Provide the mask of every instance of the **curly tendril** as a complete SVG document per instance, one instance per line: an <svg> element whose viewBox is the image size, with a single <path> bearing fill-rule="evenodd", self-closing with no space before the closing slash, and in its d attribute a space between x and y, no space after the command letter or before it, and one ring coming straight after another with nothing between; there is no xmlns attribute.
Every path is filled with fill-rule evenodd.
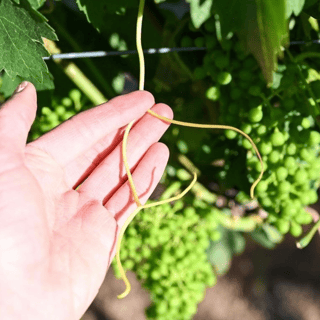
<svg viewBox="0 0 320 320"><path fill-rule="evenodd" d="M127 159L126 149L129 133L132 126L136 120L133 120L126 128L123 140L122 149L123 159L130 187L137 207L125 222L120 231L116 249L116 257L117 265L120 271L121 277L126 285L126 289L122 294L118 295L118 299L122 299L130 293L131 289L131 285L121 264L120 255L121 242L126 229L135 216L143 209L159 205L177 200L181 198L192 188L196 181L197 177L196 173L194 171L194 178L190 185L180 194L172 198L156 202L143 205L141 203L134 184ZM250 191L250 195L253 200L254 196L254 189L262 178L264 171L263 162L260 154L256 146L250 137L239 129L231 126L223 125L202 124L198 124L172 120L162 116L149 109L147 112L159 119L171 123L188 127L216 129L228 129L233 130L243 135L247 139L249 140L255 151L261 163L261 172L258 178L251 187ZM145 74L145 64L141 41L143 15L145 0L140 0L136 28L136 43L139 59L140 70L139 85L139 90L144 90Z"/></svg>

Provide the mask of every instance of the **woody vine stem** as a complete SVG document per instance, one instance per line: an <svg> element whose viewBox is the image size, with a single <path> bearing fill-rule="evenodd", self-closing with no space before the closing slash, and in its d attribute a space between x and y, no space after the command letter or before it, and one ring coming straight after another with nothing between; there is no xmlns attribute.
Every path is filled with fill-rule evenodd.
<svg viewBox="0 0 320 320"><path fill-rule="evenodd" d="M127 227L134 218L142 209L163 204L177 200L184 196L193 186L196 182L197 176L195 172L193 180L189 186L179 195L168 199L144 205L142 205L137 194L130 170L127 159L126 148L129 132L135 121L134 119L127 127L124 134L122 148L123 159L130 187L137 207L131 214L121 229L119 235L116 248L116 260L122 278L126 286L125 290L122 294L118 295L118 299L121 299L125 297L130 293L131 287L130 283L122 266L120 258L120 250L122 238ZM146 111L161 120L178 125L189 127L215 129L228 129L233 130L241 134L250 141L260 161L262 170L258 178L251 187L250 191L250 195L253 200L254 197L254 189L263 176L264 168L261 156L257 148L251 138L246 134L235 127L224 125L199 124L177 121L161 116L150 110ZM142 25L143 15L145 0L140 0L137 20L136 33L136 43L139 59L140 70L139 85L139 90L144 90L145 74L145 64L141 41Z"/></svg>

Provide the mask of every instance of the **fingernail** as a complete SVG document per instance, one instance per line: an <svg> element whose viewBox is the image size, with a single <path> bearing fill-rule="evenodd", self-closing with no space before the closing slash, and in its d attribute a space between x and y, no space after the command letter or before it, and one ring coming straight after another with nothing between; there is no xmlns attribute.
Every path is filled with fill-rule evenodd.
<svg viewBox="0 0 320 320"><path fill-rule="evenodd" d="M28 84L28 83L27 81L23 81L16 89L14 93L18 93L25 89Z"/></svg>

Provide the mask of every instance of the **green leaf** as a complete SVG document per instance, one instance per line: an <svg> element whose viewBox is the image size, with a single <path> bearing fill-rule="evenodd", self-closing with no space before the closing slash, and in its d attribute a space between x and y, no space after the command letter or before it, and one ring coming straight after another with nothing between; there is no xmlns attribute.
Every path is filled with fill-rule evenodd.
<svg viewBox="0 0 320 320"><path fill-rule="evenodd" d="M220 19L222 35L225 37L230 31L237 32L241 40L249 52L253 54L261 66L264 76L269 85L273 83L273 71L276 69L277 57L283 57L281 47L288 44L288 26L285 14L286 12L285 0L242 0L244 1L232 0L228 1L224 0L215 0L213 9L219 15Z"/></svg>
<svg viewBox="0 0 320 320"><path fill-rule="evenodd" d="M320 6L319 1L315 0L306 0L305 6L304 8L304 12L309 15L315 18L316 19L320 19Z"/></svg>
<svg viewBox="0 0 320 320"><path fill-rule="evenodd" d="M286 3L286 18L289 18L292 14L292 13L296 16L298 16L301 12L304 6L305 2L305 0L287 0Z"/></svg>
<svg viewBox="0 0 320 320"><path fill-rule="evenodd" d="M103 25L108 14L124 14L127 8L132 7L136 7L138 11L138 1L126 0L115 0L117 1L103 0L96 1L88 0L75 0L80 10L84 12L86 16L89 23L90 23L100 32Z"/></svg>
<svg viewBox="0 0 320 320"><path fill-rule="evenodd" d="M50 56L45 48L43 42L42 37L53 40L58 40L54 30L46 23L47 19L42 15L31 7L29 3L25 0L21 0L19 6L10 0L1 0L0 5L0 42L2 45L0 57L0 71L4 70L11 79L15 79L18 76L28 79L34 79L41 84L49 73L47 66L41 57Z"/></svg>
<svg viewBox="0 0 320 320"><path fill-rule="evenodd" d="M229 246L224 242L220 241L221 242L211 242L207 253L208 253L208 259L213 266L218 275L222 275L226 273L230 269L232 260L232 252Z"/></svg>
<svg viewBox="0 0 320 320"><path fill-rule="evenodd" d="M24 78L19 76L15 77L17 78L12 79L5 73L1 76L2 82L2 86L0 87L0 91L4 96L5 98L9 98L13 93L16 88L22 81L26 80L34 84L35 87L37 91L52 90L55 88L53 80L53 77L51 73L44 73L43 76L43 82L41 83L36 79L33 77Z"/></svg>
<svg viewBox="0 0 320 320"><path fill-rule="evenodd" d="M209 19L211 15L211 11L213 0L187 0L190 4L191 19L193 23L196 28L200 28L200 27L205 21Z"/></svg>
<svg viewBox="0 0 320 320"><path fill-rule="evenodd" d="M27 0L34 9L38 9L44 4L46 0ZM20 3L20 0L12 0L18 4Z"/></svg>
<svg viewBox="0 0 320 320"><path fill-rule="evenodd" d="M238 255L244 252L246 243L245 239L241 233L227 230L228 229L219 228L220 233L221 231L222 236L219 242L210 242L210 245L207 251L208 259L214 267L218 275L222 275L226 273L229 269L231 265L233 255Z"/></svg>
<svg viewBox="0 0 320 320"><path fill-rule="evenodd" d="M271 249L275 248L276 244L280 243L283 239L283 235L274 227L268 224L265 224L258 228L252 232L250 234L253 239L264 247Z"/></svg>

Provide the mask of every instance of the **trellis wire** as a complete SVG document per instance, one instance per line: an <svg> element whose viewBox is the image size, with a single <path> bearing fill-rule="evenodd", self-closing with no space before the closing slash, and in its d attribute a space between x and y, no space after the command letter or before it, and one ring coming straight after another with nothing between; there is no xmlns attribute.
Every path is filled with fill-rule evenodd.
<svg viewBox="0 0 320 320"><path fill-rule="evenodd" d="M44 60L66 59L89 58L101 57L110 56L119 56L137 54L137 50L127 50L125 51L108 51L110 52L105 51L75 52L58 54L54 54L49 57L43 57ZM146 54L155 54L160 53L160 54L172 52L186 52L199 51L203 51L207 49L206 47L179 47L169 48L165 47L163 48L153 48L142 50ZM320 44L320 40L311 40L309 41L291 41L289 45L303 45L316 44Z"/></svg>
<svg viewBox="0 0 320 320"><path fill-rule="evenodd" d="M109 51L111 52L104 51L84 52L76 53L72 53L54 54L49 57L43 57L44 60L57 59L64 59L85 58L89 58L109 56L117 56L137 54L137 50L128 50L126 51ZM142 50L146 54L150 54L176 52L186 52L206 50L206 47L178 47L176 48L153 48Z"/></svg>

